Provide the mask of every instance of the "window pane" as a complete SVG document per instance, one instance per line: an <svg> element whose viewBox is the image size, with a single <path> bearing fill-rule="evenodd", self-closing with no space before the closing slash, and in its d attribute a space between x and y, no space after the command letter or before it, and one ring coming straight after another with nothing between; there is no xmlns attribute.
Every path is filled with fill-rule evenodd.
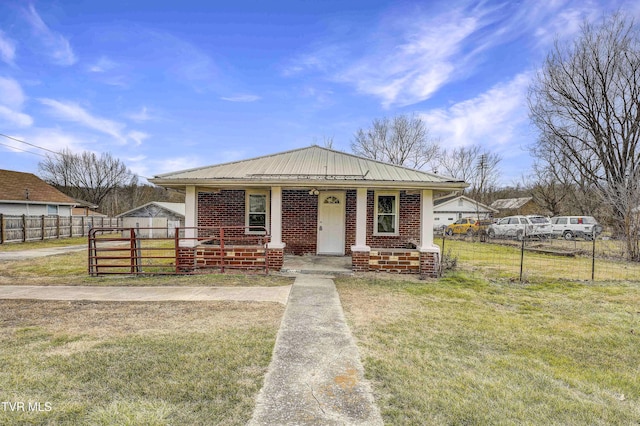
<svg viewBox="0 0 640 426"><path fill-rule="evenodd" d="M253 213L253 212L260 213L266 213L266 195L260 194L251 194L249 197L250 202L249 211Z"/></svg>
<svg viewBox="0 0 640 426"><path fill-rule="evenodd" d="M378 232L383 233L395 233L395 215L378 215Z"/></svg>
<svg viewBox="0 0 640 426"><path fill-rule="evenodd" d="M395 196L391 195L385 196L378 196L378 213L395 213Z"/></svg>
<svg viewBox="0 0 640 426"><path fill-rule="evenodd" d="M253 213L249 215L249 226L258 226L265 227L266 223L265 219L267 215L258 213L259 214Z"/></svg>

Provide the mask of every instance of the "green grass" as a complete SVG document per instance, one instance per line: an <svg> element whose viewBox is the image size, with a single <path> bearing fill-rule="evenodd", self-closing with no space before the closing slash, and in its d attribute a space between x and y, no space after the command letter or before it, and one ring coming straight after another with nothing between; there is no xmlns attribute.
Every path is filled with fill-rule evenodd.
<svg viewBox="0 0 640 426"><path fill-rule="evenodd" d="M49 239L42 241L31 241L23 243L19 242L15 242L0 244L0 252L8 252L24 250L28 250L46 248L80 245L88 245L88 237L84 237L65 238L55 239Z"/></svg>
<svg viewBox="0 0 640 426"><path fill-rule="evenodd" d="M87 267L88 259L87 251L70 253L24 260L16 260L0 262L0 284L23 285L85 285L108 286L124 285L133 286L165 285L180 286L271 286L288 285L292 283L293 279L274 275L267 276L261 273L250 275L237 273L189 275L142 275L138 276L118 275L95 277L89 276Z"/></svg>
<svg viewBox="0 0 640 426"><path fill-rule="evenodd" d="M541 280L532 285L510 284L504 281L493 281L468 273L456 273L437 281L415 282L386 281L379 279L340 278L337 283L340 296L348 321L357 340L367 376L372 385L386 424L579 424L635 424L640 417L640 286L636 283L577 283Z"/></svg>
<svg viewBox="0 0 640 426"><path fill-rule="evenodd" d="M131 424L159 425L182 424L205 425L214 424L237 425L246 424L252 413L255 399L270 360L283 307L277 304L205 302L171 303L115 303L0 301L0 388L3 402L40 403L42 411L13 411L0 409L0 424L90 424L94 425Z"/></svg>
<svg viewBox="0 0 640 426"><path fill-rule="evenodd" d="M520 275L521 248L518 244L498 243L486 243L457 239L446 239L443 253L451 257L456 257L459 269L472 272L479 272L491 278L500 278L518 280ZM523 280L528 281L563 279L564 280L591 280L592 266L591 251L587 248L593 243L584 241L574 242L555 241L553 247L562 250L569 248L565 243L573 244L581 254L574 257L561 256L525 251L523 261ZM595 257L595 280L640 280L640 263L629 262L603 257ZM537 242L526 242L527 247L537 247ZM599 250L609 241L599 241ZM442 238L435 241L442 249Z"/></svg>

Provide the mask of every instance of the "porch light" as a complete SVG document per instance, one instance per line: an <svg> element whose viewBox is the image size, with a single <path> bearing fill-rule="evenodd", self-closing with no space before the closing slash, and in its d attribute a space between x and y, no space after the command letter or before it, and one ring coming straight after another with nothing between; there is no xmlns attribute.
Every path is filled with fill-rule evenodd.
<svg viewBox="0 0 640 426"><path fill-rule="evenodd" d="M318 190L315 188L314 188L309 191L309 195L317 195L315 196L319 195L319 190Z"/></svg>

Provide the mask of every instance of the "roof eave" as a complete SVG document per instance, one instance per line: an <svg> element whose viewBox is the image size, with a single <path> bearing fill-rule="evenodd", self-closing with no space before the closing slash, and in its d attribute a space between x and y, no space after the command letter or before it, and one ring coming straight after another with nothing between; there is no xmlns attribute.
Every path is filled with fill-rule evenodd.
<svg viewBox="0 0 640 426"><path fill-rule="evenodd" d="M389 181L367 180L344 180L322 179L281 179L271 180L237 179L172 179L154 178L149 181L155 184L162 186L175 188L189 186L218 188L229 187L237 188L244 187L270 187L274 186L287 187L316 187L349 188L360 187L393 189L391 188L414 189L457 190L466 188L470 184L460 181L444 181L438 182L416 181Z"/></svg>

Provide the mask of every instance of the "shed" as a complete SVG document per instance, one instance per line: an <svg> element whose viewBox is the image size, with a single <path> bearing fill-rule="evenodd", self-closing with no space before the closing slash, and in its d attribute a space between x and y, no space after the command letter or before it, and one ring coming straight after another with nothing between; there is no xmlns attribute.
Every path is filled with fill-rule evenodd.
<svg viewBox="0 0 640 426"><path fill-rule="evenodd" d="M466 217L472 217L478 219L488 219L500 211L463 195L458 195L454 194L438 198L434 200L434 229L438 229L443 228L461 218Z"/></svg>
<svg viewBox="0 0 640 426"><path fill-rule="evenodd" d="M123 213L116 217L122 219L122 227L127 228L140 228L137 235L144 238L170 238L175 236L175 229L185 225L185 203L161 202L153 201Z"/></svg>

